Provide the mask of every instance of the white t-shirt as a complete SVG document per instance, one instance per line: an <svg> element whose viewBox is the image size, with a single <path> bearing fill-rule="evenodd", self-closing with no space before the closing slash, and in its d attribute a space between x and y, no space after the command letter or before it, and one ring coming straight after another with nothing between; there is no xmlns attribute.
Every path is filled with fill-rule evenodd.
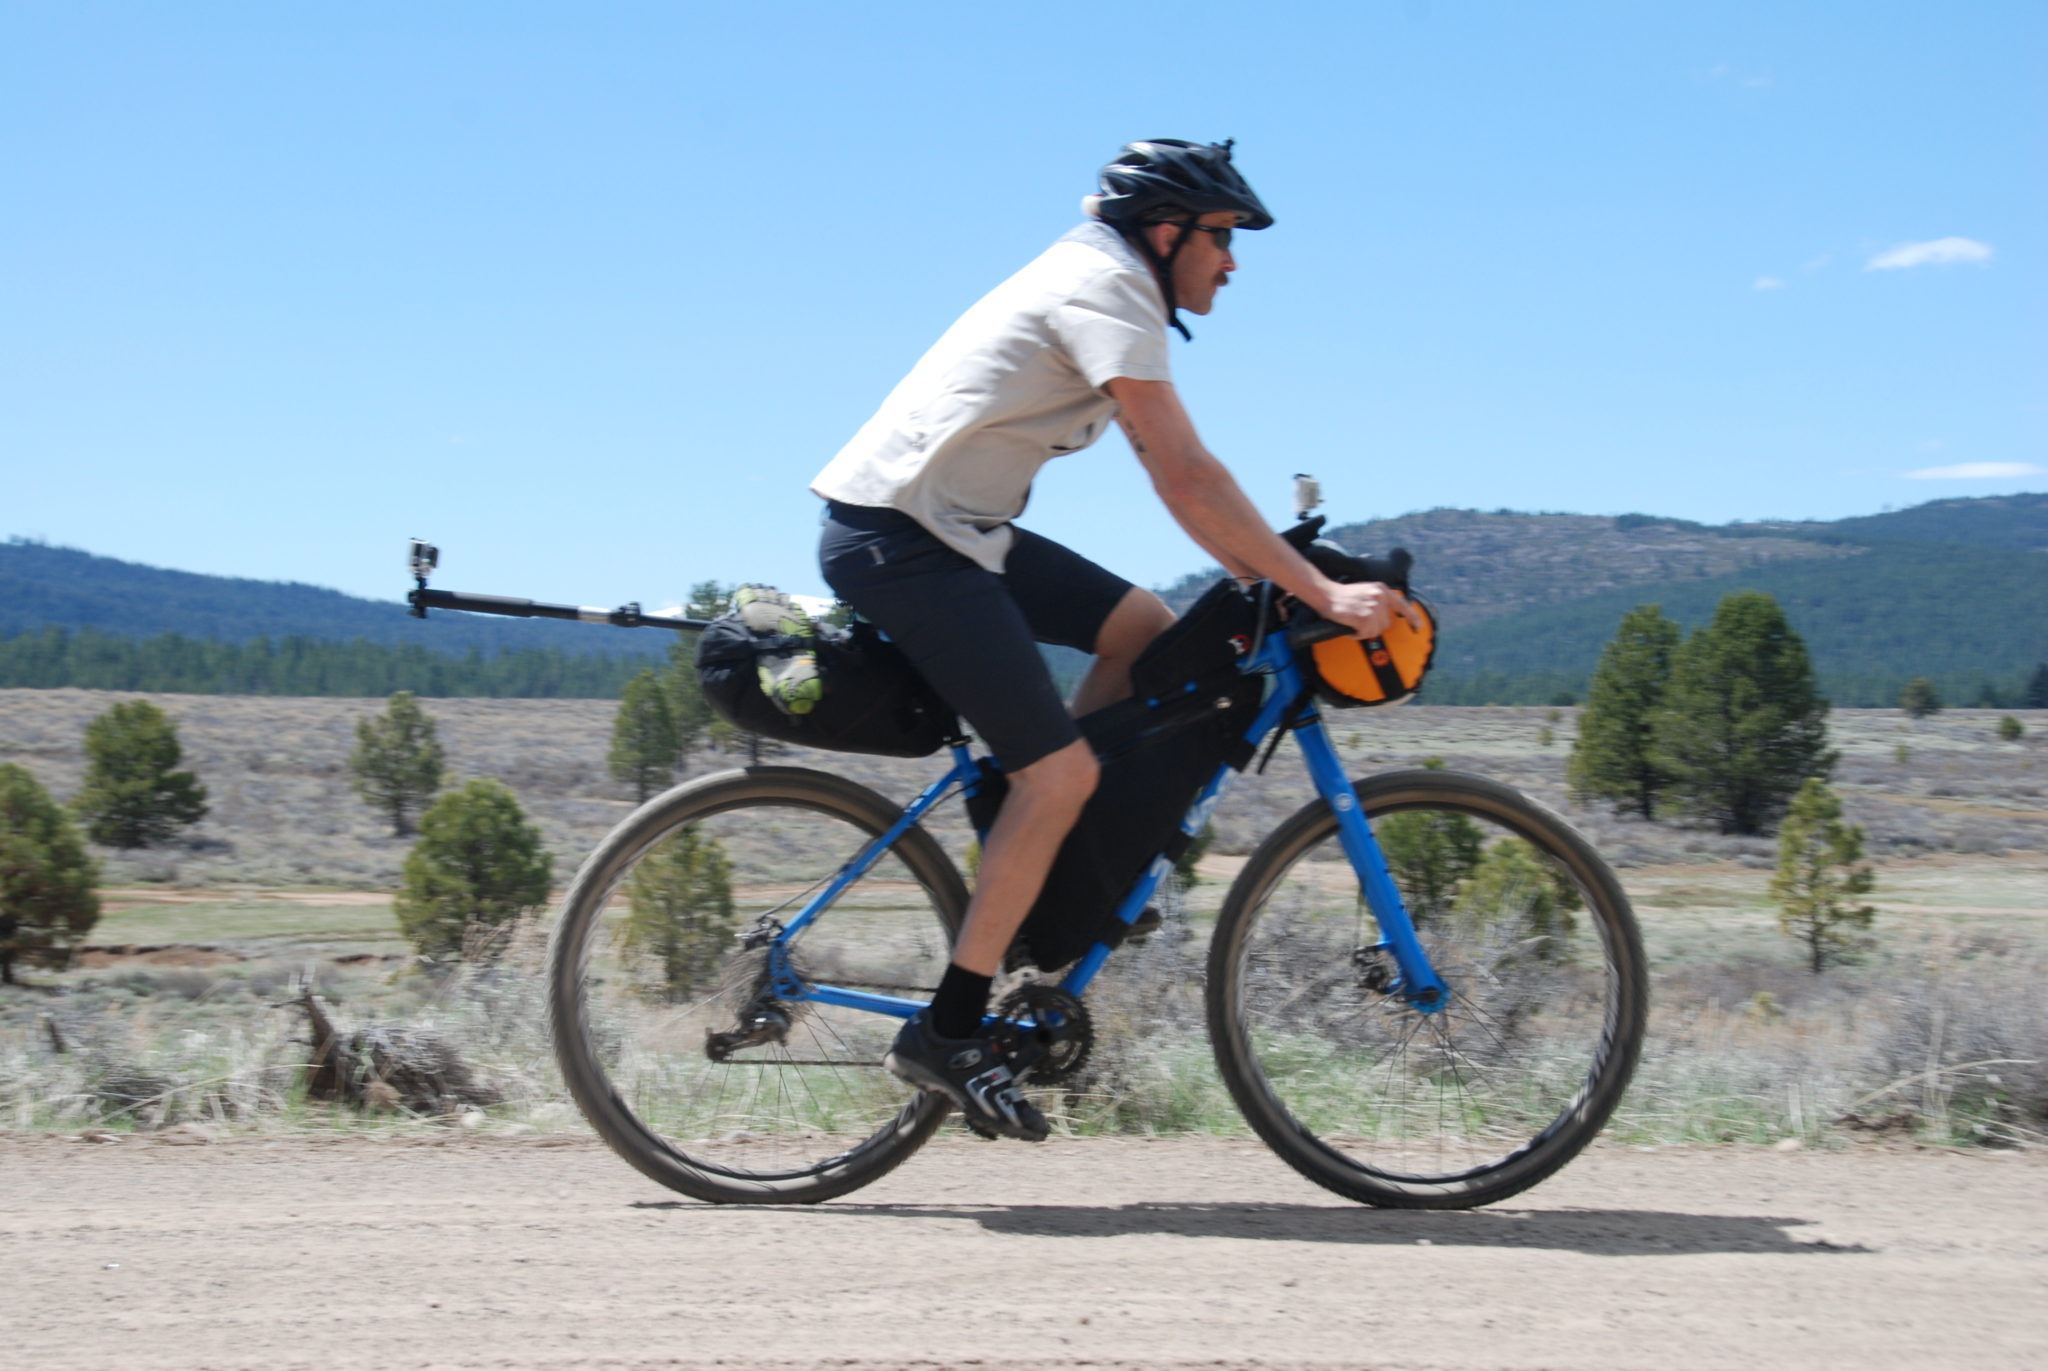
<svg viewBox="0 0 2048 1371"><path fill-rule="evenodd" d="M1081 225L977 303L949 328L810 486L823 498L853 505L894 508L913 517L941 540L991 571L1000 573L1012 539L1009 522L1023 512L1037 469L1056 456L1085 448L1105 430L1118 408L1101 388L1112 378L1170 381L1164 301L1150 267L1114 229L1098 222Z"/></svg>

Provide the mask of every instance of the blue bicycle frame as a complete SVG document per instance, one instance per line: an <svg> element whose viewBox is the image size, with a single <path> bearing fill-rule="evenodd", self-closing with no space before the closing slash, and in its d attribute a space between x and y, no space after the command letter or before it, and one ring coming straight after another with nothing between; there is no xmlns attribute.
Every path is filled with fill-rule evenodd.
<svg viewBox="0 0 2048 1371"><path fill-rule="evenodd" d="M1445 986L1429 962L1335 748L1313 707L1295 729L1315 788L1335 813L1341 845L1359 879L1363 895L1383 939L1374 949L1390 954L1398 973L1391 990L1424 1013L1439 1009L1447 996ZM770 967L776 995L788 1001L815 1001L907 1019L927 1006L925 1001L802 981L790 967L788 945L851 885L862 878L910 827L956 790L971 789L981 777L975 760L965 743L955 743L950 770L918 795L886 832L867 843L770 941ZM1256 749L1282 721L1291 704L1303 696L1304 681L1292 647L1283 633L1269 634L1241 669L1249 673L1270 672L1276 682L1245 735ZM1120 903L1115 915L1127 925L1137 920L1173 866L1164 854L1157 856ZM1181 822L1182 831L1192 838L1202 829L1235 772L1226 763L1206 782ZM1098 942L1067 971L1059 988L1079 998L1114 950L1110 942Z"/></svg>

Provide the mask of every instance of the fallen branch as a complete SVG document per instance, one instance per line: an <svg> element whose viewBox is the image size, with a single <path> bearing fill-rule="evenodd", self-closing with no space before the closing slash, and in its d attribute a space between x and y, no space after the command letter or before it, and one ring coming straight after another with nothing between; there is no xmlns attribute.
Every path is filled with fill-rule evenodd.
<svg viewBox="0 0 2048 1371"><path fill-rule="evenodd" d="M307 1086L308 1098L343 1103L373 1111L399 1110L424 1115L452 1114L468 1106L499 1104L499 1092L479 1082L452 1046L435 1033L369 1024L346 1035L339 1032L307 982L299 994L278 1007L296 1006L307 1014L312 1051Z"/></svg>
<svg viewBox="0 0 2048 1371"><path fill-rule="evenodd" d="M2031 1066L2036 1064L2036 1059L1985 1059L1979 1061L1943 1067L1937 1067L1902 1078L1863 1095L1846 1107L1833 1122L1842 1123L1852 1116L1863 1105L1877 1098L1915 1084L1947 1075L1957 1074L1986 1067L2009 1065Z"/></svg>

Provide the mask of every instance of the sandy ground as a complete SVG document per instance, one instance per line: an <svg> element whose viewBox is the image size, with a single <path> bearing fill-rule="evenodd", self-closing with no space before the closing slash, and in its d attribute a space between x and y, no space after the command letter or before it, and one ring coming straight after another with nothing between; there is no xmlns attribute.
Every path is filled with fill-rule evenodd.
<svg viewBox="0 0 2048 1371"><path fill-rule="evenodd" d="M1520 1201L1476 1214L1408 1214L1360 1209L1305 1185L1254 1144L1211 1140L1059 1141L1041 1148L945 1139L856 1198L809 1209L713 1208L669 1196L585 1139L450 1137L429 1142L249 1140L193 1145L0 1138L0 1366L11 1368L601 1368L1046 1367L1696 1368L2048 1366L2048 1156L1861 1148L1833 1153L1601 1147Z"/></svg>

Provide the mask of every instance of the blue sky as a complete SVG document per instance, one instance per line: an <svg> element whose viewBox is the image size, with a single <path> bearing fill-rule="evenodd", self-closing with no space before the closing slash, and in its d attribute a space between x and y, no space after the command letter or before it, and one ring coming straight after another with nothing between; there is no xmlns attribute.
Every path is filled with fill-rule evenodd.
<svg viewBox="0 0 2048 1371"><path fill-rule="evenodd" d="M1130 137L1230 137L1279 224L1243 240L1238 278L1175 356L1176 376L1203 435L1278 522L1293 470L1321 475L1339 521L1445 505L1736 518L1836 517L1951 495L2048 488L2043 416L2048 7L2037 3L1121 4L141 4L0 0L0 530L154 564L398 595L407 535L441 542L446 586L587 602L667 601L705 577L819 591L809 479L956 313L1071 225L1098 164ZM1201 566L1115 436L1046 468L1026 522L1147 584Z"/></svg>

